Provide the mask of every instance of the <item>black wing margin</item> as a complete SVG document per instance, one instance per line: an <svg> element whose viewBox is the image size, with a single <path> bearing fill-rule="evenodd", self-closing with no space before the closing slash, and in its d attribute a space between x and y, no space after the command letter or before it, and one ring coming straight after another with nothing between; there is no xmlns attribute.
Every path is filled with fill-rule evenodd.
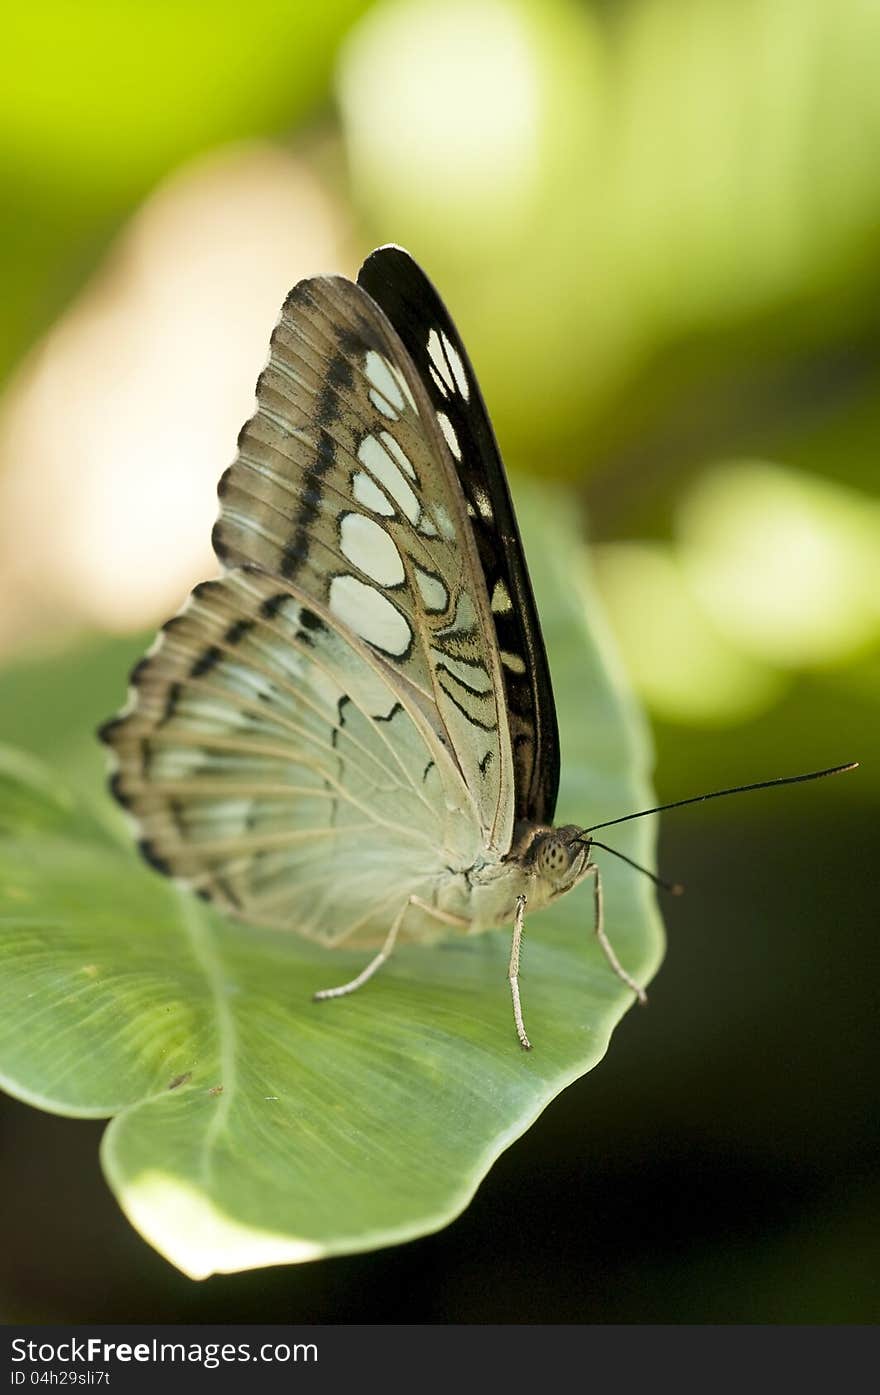
<svg viewBox="0 0 880 1395"><path fill-rule="evenodd" d="M375 250L362 265L357 282L386 314L417 367L455 460L478 550L495 627L510 719L515 775L515 817L541 824L552 824L558 792L560 760L556 711L544 642L503 463L482 394L463 343L436 289L405 250L392 245Z"/></svg>

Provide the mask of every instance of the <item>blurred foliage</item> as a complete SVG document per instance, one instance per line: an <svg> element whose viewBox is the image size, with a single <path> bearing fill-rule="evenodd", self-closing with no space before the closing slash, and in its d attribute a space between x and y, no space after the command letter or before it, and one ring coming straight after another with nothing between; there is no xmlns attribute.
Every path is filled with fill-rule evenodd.
<svg viewBox="0 0 880 1395"><path fill-rule="evenodd" d="M630 1015L604 1068L564 1095L490 1176L467 1216L443 1236L370 1260L335 1261L289 1281L214 1281L194 1298L123 1236L86 1179L86 1147L77 1181L52 1169L70 1137L13 1106L8 1129L39 1143L47 1170L30 1175L9 1155L6 1187L31 1199L28 1225L11 1231L9 1256L31 1254L39 1212L38 1259L5 1281L15 1316L110 1316L288 1317L484 1321L871 1321L877 1314L869 1277L878 1257L868 1220L876 1200L876 1041L872 992L878 900L873 864L880 763L877 549L880 416L880 8L871 0L410 0L376 3L77 5L54 2L10 16L0 106L4 201L0 248L6 273L0 368L11 369L84 286L129 215L162 178L201 150L268 135L307 163L357 233L347 270L378 240L407 244L441 288L475 360L507 460L539 476L564 476L580 490L602 589L623 655L654 718L661 798L859 758L860 772L819 786L683 811L664 820L661 853L690 895L671 909L672 947L647 1014ZM123 673L143 641L84 635L63 645L48 628L34 639L55 649L50 685L19 656L0 675L0 738L44 753L95 791L101 758L84 732L119 701ZM105 1242L91 1291L79 1272L97 1225Z"/></svg>
<svg viewBox="0 0 880 1395"><path fill-rule="evenodd" d="M37 7L15 5L6 17L4 55L0 63L0 150L5 208L0 227L0 258L17 273L9 278L3 303L0 372L8 370L22 349L72 295L95 264L116 225L164 174L192 155L223 142L283 130L311 117L326 100L337 46L344 31L366 7L366 0L310 0L290 6L275 0L254 0L245 7L235 0L165 0L121 6L114 0L53 0Z"/></svg>
<svg viewBox="0 0 880 1395"><path fill-rule="evenodd" d="M439 5L421 2L380 5L350 39L341 70L342 106L356 185L378 234L412 244L446 287L463 282L461 319L484 372L490 400L520 448L579 474L585 462L635 454L639 465L655 455L653 435L687 431L689 451L672 439L679 469L693 453L730 445L730 418L742 415L743 391L765 396L764 413L781 412L797 381L845 335L875 339L876 310L862 288L876 283L875 237L880 223L880 170L874 157L880 125L880 92L875 81L880 15L862 0L655 0L594 8L566 3ZM495 218L498 107L513 121L526 101L533 109L534 158L520 148L517 218ZM443 138L414 149L400 112L407 103L420 115L463 104L471 123L436 121ZM531 81L510 74L511 29L532 59ZM410 60L389 74L376 57L396 45ZM482 208L482 242L456 234L460 218L475 222ZM487 101L494 113L487 142L481 146L480 108ZM481 43L481 65L460 64L469 42ZM482 152L484 180L478 189L472 172ZM420 197L433 174L434 199ZM417 166L419 198L408 195Z"/></svg>

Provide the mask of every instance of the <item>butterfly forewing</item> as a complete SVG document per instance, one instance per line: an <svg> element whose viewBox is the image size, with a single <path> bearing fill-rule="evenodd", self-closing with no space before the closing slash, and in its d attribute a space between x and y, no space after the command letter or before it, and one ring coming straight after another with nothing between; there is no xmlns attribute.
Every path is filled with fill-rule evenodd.
<svg viewBox="0 0 880 1395"><path fill-rule="evenodd" d="M197 587L185 611L166 625L155 648L133 673L133 710L105 726L103 736L119 757L114 793L138 817L144 854L162 871L180 878L231 912L262 924L291 929L327 943L379 941L409 893L427 897L449 858L473 860L483 843L477 815L454 765L422 711L420 698L366 644L342 633L329 613L294 586L251 567Z"/></svg>
<svg viewBox="0 0 880 1395"><path fill-rule="evenodd" d="M213 539L219 558L228 565L256 564L322 604L343 633L352 632L420 695L475 804L488 849L503 852L510 847L514 822L514 769L502 670L482 568L448 438L420 376L396 332L365 290L341 278L316 278L300 283L289 296L272 338L269 362L257 385L258 412L241 432L238 457L220 482L221 512Z"/></svg>
<svg viewBox="0 0 880 1395"><path fill-rule="evenodd" d="M544 644L508 485L488 413L467 353L442 300L423 271L403 249L391 245L374 251L359 271L358 282L385 313L405 346L429 397L453 456L483 571L502 668L515 767L515 818L549 824L553 820L559 781L560 759L555 706Z"/></svg>

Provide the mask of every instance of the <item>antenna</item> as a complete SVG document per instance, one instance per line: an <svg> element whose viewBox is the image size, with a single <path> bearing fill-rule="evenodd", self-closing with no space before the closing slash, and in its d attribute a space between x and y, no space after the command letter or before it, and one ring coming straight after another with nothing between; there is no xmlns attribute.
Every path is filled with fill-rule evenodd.
<svg viewBox="0 0 880 1395"><path fill-rule="evenodd" d="M777 786L809 781L844 772L858 768L858 761L830 768L790 777L783 777L726 789L692 797L628 815L592 826L581 831L588 834L596 830L653 814L666 811L686 805L744 792Z"/></svg>
<svg viewBox="0 0 880 1395"><path fill-rule="evenodd" d="M628 856L604 843L591 838L587 838L580 841L589 846L597 847L616 856L634 869L649 877L661 889L675 895L682 895L684 888L680 883L671 883L665 880L649 869L636 862Z"/></svg>

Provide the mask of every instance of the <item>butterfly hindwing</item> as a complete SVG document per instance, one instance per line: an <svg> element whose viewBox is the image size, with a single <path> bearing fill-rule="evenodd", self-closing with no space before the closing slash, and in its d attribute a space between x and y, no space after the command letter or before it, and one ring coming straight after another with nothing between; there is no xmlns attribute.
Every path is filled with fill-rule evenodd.
<svg viewBox="0 0 880 1395"><path fill-rule="evenodd" d="M159 869L182 880L232 913L330 943L380 941L409 893L427 896L449 857L474 859L483 841L477 818L453 763L421 713L417 693L402 690L395 674L362 643L340 633L330 614L290 584L250 567L196 587L185 610L164 627L157 644L134 672L131 710L106 725L101 734L118 758L113 792L138 819L143 853Z"/></svg>
<svg viewBox="0 0 880 1395"><path fill-rule="evenodd" d="M358 283L383 310L405 346L437 414L454 459L484 577L501 662L515 764L515 817L544 825L552 822L558 790L560 765L558 729L548 663L509 488L486 406L464 345L438 293L416 262L401 247L385 246L370 254L359 272Z"/></svg>

